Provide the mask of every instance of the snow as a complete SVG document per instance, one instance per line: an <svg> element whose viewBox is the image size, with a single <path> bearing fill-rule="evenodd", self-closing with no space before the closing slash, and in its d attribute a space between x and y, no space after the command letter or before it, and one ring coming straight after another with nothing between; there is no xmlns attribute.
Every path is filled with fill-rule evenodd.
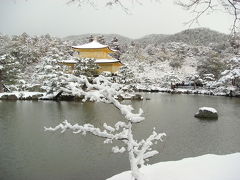
<svg viewBox="0 0 240 180"><path fill-rule="evenodd" d="M203 107L199 108L199 111L208 111L213 113L217 113L217 110L211 107Z"/></svg>
<svg viewBox="0 0 240 180"><path fill-rule="evenodd" d="M226 70L221 73L222 77L220 78L218 82L225 84L226 83L236 78L239 78L240 76L240 68L235 68L231 70Z"/></svg>
<svg viewBox="0 0 240 180"><path fill-rule="evenodd" d="M109 126L105 123L104 122L103 126L105 129L111 132L114 132L115 130L113 127Z"/></svg>
<svg viewBox="0 0 240 180"><path fill-rule="evenodd" d="M101 44L95 40L93 41L92 42L77 46L72 46L72 48L81 49L93 49L96 48L94 49L102 48L106 48L109 46Z"/></svg>
<svg viewBox="0 0 240 180"><path fill-rule="evenodd" d="M96 62L94 63L107 63L120 62L119 60L115 59L98 59L94 61Z"/></svg>
<svg viewBox="0 0 240 180"><path fill-rule="evenodd" d="M197 157L191 158L187 158L177 161L162 162L144 167L140 169L143 177L139 180L161 180L159 179L168 180L239 180L240 174L239 168L240 160L240 153L233 153L235 154L223 155L215 155L209 154ZM106 180L132 180L131 171L127 171L122 173L121 173L112 177Z"/></svg>
<svg viewBox="0 0 240 180"><path fill-rule="evenodd" d="M0 70L2 70L4 68L1 64L0 66Z"/></svg>
<svg viewBox="0 0 240 180"><path fill-rule="evenodd" d="M112 152L115 153L123 153L127 150L123 147L119 148L118 146L114 146L112 149Z"/></svg>
<svg viewBox="0 0 240 180"><path fill-rule="evenodd" d="M125 88L126 91L140 89L148 91L160 91L174 93L203 94L239 96L240 78L240 70L239 66L240 60L240 56L232 53L230 47L224 50L220 59L226 64L219 74L213 76L212 66L207 67L205 72L201 75L199 69L205 60L210 58L213 51L218 50L217 46L199 46L178 42L173 42L161 43L153 39L153 41L148 41L144 43L139 41L134 43L136 45L128 44L131 42L121 44L120 49L122 48L120 60L124 63L129 70L121 74L121 70L117 73L122 77L113 77L112 80L119 78L117 82L125 85L129 85L130 88ZM71 46L77 48L109 48L112 44L105 45L95 41L79 46L72 46L74 42L66 42L49 36L33 37L20 35L15 37L2 37L7 40L3 45L3 49L6 54L0 56L0 70L4 65L3 75L7 78L2 81L10 81L3 84L11 84L8 86L11 91L52 91L59 92L60 86L67 86L68 80L66 73L68 73L66 66L61 66L56 62L69 63L74 64L78 62L72 56L70 51L72 51ZM190 78L198 74L203 81L204 87L196 90L189 86L182 86L183 90L178 87L173 91L170 89L172 84L185 82L184 83L189 85L194 81ZM88 66L87 62L79 63L79 71L88 76L88 67L90 72L93 66ZM121 62L114 58L112 59L102 59L92 60L92 62L101 63L108 63ZM78 87L74 84L75 88L67 87L69 94L76 94ZM236 86L233 93L228 87L232 85ZM33 84L39 84L40 88L31 88ZM11 44L17 44L17 48L11 46ZM17 83L11 86L12 81ZM74 93L69 92L74 89ZM79 72L75 71L75 75ZM54 84L58 85L55 88ZM19 53L14 53L16 51Z"/></svg>
<svg viewBox="0 0 240 180"><path fill-rule="evenodd" d="M9 96L10 95L14 95L18 98L29 98L35 95L45 95L45 93L39 92L25 92L15 91L17 92L6 93L8 92L4 93L0 93L0 98L5 95Z"/></svg>
<svg viewBox="0 0 240 180"><path fill-rule="evenodd" d="M108 63L121 62L119 60L115 59L97 59L96 58L95 63ZM62 60L57 62L62 63L68 63L75 64L79 62L76 60Z"/></svg>
<svg viewBox="0 0 240 180"><path fill-rule="evenodd" d="M105 123L103 124L104 130L97 128L90 124L86 124L82 125L75 124L73 125L66 120L58 125L54 127L44 127L45 131L54 131L61 130L62 133L69 129L73 131L73 133L82 133L84 136L88 133L107 139L103 143L112 143L113 140L118 140L123 142L127 147L127 151L129 155L129 159L132 173L132 176L137 179L140 177L139 168L143 166L146 159L155 155L159 152L151 149L151 146L158 141L163 141L163 137L167 135L164 133L158 133L153 130L152 134L145 140L144 139L139 142L133 139L132 129L132 125L140 122L144 120L144 116L142 118L143 110L140 108L138 113L133 113L134 108L130 105L121 104L117 99L113 98L121 93L121 87L119 84L110 82L107 77L101 76L96 77L91 84L86 77L82 77L80 81L84 82L86 87L86 91L78 91L83 93L84 97L83 101L89 99L94 101L98 101L106 103L110 103L114 105L121 113L126 119L127 123L117 122L114 127L110 126ZM126 151L126 147L120 147L116 146L111 150L115 153L122 153ZM75 83L71 83L71 87L72 85L75 90ZM65 92L68 91L65 87Z"/></svg>
<svg viewBox="0 0 240 180"><path fill-rule="evenodd" d="M54 68L52 67L54 66L49 65L47 65L43 68L47 70Z"/></svg>
<svg viewBox="0 0 240 180"><path fill-rule="evenodd" d="M79 62L77 60L73 60L69 59L71 60L62 60L57 62L62 63L70 63L75 64Z"/></svg>

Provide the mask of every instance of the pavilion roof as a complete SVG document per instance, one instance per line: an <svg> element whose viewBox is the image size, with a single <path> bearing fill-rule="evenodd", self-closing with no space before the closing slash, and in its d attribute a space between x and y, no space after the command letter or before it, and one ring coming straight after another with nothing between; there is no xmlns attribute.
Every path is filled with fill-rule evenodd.
<svg viewBox="0 0 240 180"><path fill-rule="evenodd" d="M119 60L115 59L97 59L96 58L95 63L108 63L121 62Z"/></svg>
<svg viewBox="0 0 240 180"><path fill-rule="evenodd" d="M72 46L72 48L81 49L94 49L105 48L109 48L108 45L104 45L95 40L93 41L92 42L81 45L76 46Z"/></svg>

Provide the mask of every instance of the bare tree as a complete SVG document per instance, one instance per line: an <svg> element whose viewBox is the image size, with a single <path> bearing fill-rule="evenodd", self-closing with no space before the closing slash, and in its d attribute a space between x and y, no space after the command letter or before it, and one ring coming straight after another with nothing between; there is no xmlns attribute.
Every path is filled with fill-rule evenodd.
<svg viewBox="0 0 240 180"><path fill-rule="evenodd" d="M234 38L236 36L236 32L238 31L240 23L239 15L240 11L240 0L177 0L176 3L177 4L194 14L193 18L188 21L187 24L191 25L190 26L194 23L198 23L198 22L200 18L203 14L209 14L219 10L219 11L223 11L233 16L233 21L231 29L231 33Z"/></svg>
<svg viewBox="0 0 240 180"><path fill-rule="evenodd" d="M133 4L138 4L142 5L143 4L143 0L129 0L131 1L127 0L101 0L101 4L106 4L104 5L110 7L114 6L118 6L120 7L125 11L123 12L129 13L129 9L127 4L129 4L129 2ZM68 0L67 4L78 4L80 6L84 6L82 5L88 4L94 7L98 6L97 5L98 0L97 2L97 0ZM160 0L156 0L154 1L158 1Z"/></svg>

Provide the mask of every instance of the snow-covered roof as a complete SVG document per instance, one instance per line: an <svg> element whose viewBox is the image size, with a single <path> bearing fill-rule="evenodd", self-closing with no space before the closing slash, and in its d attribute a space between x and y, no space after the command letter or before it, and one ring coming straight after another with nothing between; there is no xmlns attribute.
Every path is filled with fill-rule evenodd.
<svg viewBox="0 0 240 180"><path fill-rule="evenodd" d="M72 46L72 48L83 49L95 49L104 48L108 48L108 45L104 45L100 43L95 40L93 41L92 42L77 46Z"/></svg>
<svg viewBox="0 0 240 180"><path fill-rule="evenodd" d="M96 58L95 63L108 63L121 62L119 60L115 59L97 59ZM66 63L75 64L79 62L76 60L62 60L57 62L62 63Z"/></svg>
<svg viewBox="0 0 240 180"><path fill-rule="evenodd" d="M73 60L62 60L57 62L62 63L73 63L74 64L78 62L79 61Z"/></svg>
<svg viewBox="0 0 240 180"><path fill-rule="evenodd" d="M94 63L108 63L121 62L119 60L115 59L98 59L94 61L96 62Z"/></svg>

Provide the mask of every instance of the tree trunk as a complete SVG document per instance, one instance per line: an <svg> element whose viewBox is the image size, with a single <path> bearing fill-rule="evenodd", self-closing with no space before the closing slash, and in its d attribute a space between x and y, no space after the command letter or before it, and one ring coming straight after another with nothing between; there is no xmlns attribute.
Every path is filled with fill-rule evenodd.
<svg viewBox="0 0 240 180"><path fill-rule="evenodd" d="M55 97L53 97L53 101L54 100L58 101L59 99L59 98L63 92L64 91L60 91L60 93L59 91Z"/></svg>
<svg viewBox="0 0 240 180"><path fill-rule="evenodd" d="M139 178L140 173L137 165L136 159L134 155L133 148L134 148L133 145L133 141L132 128L132 124L130 121L128 125L129 126L128 129L129 127L128 132L128 144L129 158L131 169L132 178L135 180L138 180Z"/></svg>

